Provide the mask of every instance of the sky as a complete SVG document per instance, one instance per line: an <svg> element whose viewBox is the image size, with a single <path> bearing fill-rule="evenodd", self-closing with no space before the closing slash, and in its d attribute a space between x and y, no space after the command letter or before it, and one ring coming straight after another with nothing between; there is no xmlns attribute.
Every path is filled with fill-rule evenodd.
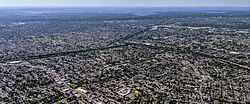
<svg viewBox="0 0 250 104"><path fill-rule="evenodd" d="M243 7L250 7L250 0L0 0L0 6L133 6L138 7L136 6L156 7L161 6L159 7L180 6L224 6Z"/></svg>

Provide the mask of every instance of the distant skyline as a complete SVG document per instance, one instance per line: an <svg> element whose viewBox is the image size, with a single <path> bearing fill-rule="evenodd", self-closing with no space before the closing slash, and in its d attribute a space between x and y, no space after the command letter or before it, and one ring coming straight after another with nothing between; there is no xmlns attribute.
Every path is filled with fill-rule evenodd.
<svg viewBox="0 0 250 104"><path fill-rule="evenodd" d="M250 0L0 0L0 6L123 6L142 7L163 7L182 6L222 6L241 7L250 7Z"/></svg>

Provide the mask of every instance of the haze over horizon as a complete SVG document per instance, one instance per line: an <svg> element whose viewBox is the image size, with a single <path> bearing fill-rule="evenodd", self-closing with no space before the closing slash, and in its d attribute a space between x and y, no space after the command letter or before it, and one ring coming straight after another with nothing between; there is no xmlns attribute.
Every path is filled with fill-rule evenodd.
<svg viewBox="0 0 250 104"><path fill-rule="evenodd" d="M203 0L135 0L122 0L124 1L116 0L87 0L61 0L18 0L20 1L14 0L0 0L0 6L124 6L141 7L145 6L146 7L163 7L182 6L221 6L240 7L250 7L250 1L248 0Z"/></svg>

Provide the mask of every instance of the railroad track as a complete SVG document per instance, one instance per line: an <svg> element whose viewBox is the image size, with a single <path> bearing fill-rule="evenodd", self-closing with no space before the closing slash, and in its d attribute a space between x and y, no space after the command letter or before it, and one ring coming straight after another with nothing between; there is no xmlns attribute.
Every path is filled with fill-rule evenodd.
<svg viewBox="0 0 250 104"><path fill-rule="evenodd" d="M137 36L146 32L153 28L151 27L153 26L149 26L144 29L132 34L128 35L124 37L113 41L105 47L96 48L92 48L80 50L70 51L64 52L52 53L40 55L29 56L23 57L19 57L7 59L0 59L0 63L4 63L12 61L29 60L45 58L54 57L64 56L76 54L81 53L89 52L91 51L106 50L114 48L118 48L127 46L131 45L138 46L147 47L153 49L162 49L166 51L176 51L180 53L189 53L195 56L201 56L218 60L219 62L228 64L242 68L247 70L250 71L250 67L248 66L241 65L237 63L229 61L227 61L229 60L224 58L211 55L202 52L194 51L189 49L185 49L180 47L174 46L163 46L165 47L159 46L149 45L141 43L132 43L124 42L124 41L136 36ZM114 43L118 43L122 41L123 41L122 44L117 45L117 44Z"/></svg>

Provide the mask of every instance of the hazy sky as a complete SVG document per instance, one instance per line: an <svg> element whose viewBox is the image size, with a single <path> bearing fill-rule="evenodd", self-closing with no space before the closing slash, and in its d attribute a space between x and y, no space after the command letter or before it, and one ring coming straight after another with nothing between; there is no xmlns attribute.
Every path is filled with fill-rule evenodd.
<svg viewBox="0 0 250 104"><path fill-rule="evenodd" d="M250 0L0 0L0 6L245 6L250 7Z"/></svg>

